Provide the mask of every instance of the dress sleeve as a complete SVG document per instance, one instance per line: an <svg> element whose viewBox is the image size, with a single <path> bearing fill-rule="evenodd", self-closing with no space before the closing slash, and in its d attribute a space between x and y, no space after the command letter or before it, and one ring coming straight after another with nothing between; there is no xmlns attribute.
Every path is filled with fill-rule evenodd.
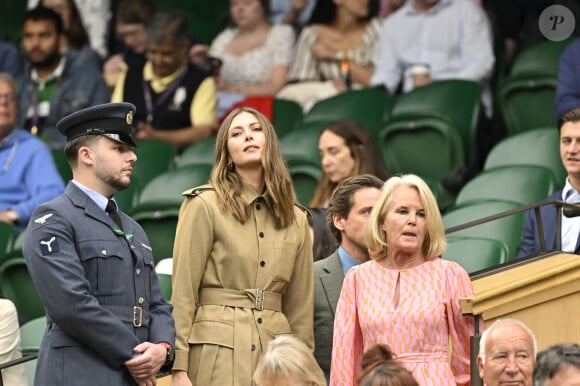
<svg viewBox="0 0 580 386"><path fill-rule="evenodd" d="M288 25L274 25L272 30L273 36L272 42L274 51L274 55L271 59L274 66L289 66L292 62L295 39L295 34L293 29Z"/></svg>
<svg viewBox="0 0 580 386"><path fill-rule="evenodd" d="M188 370L189 348L189 338L195 315L199 289L204 273L206 264L213 246L213 220L207 204L201 197L186 197L180 209L174 246L173 260L172 293L173 314L176 329L175 354L174 370Z"/></svg>
<svg viewBox="0 0 580 386"><path fill-rule="evenodd" d="M355 379L363 350L362 334L358 318L356 289L357 274L356 276L357 267L354 267L348 271L343 284L340 297L337 306L334 325L333 348L332 353L330 386L351 386L357 384Z"/></svg>
<svg viewBox="0 0 580 386"><path fill-rule="evenodd" d="M317 69L317 61L312 52L312 48L317 39L316 26L310 26L303 29L299 36L294 54L293 62L288 77L288 81L297 81L320 80L320 75Z"/></svg>
<svg viewBox="0 0 580 386"><path fill-rule="evenodd" d="M474 332L474 317L467 315L462 315L459 303L459 299L473 295L473 288L469 277L466 271L456 263L450 261L446 275L446 282L448 297L446 304L447 310L447 318L452 350L451 357L451 367L457 385L470 385L470 337ZM480 334L484 328L482 318L480 318Z"/></svg>

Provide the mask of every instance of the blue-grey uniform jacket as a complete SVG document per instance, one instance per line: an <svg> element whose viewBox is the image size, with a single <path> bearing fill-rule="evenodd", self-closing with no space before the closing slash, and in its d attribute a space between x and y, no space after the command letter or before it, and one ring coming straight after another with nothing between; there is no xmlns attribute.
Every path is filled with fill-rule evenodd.
<svg viewBox="0 0 580 386"><path fill-rule="evenodd" d="M29 271L45 307L47 316L47 326L40 350L34 385L92 385L134 385L135 383L123 363L134 356L133 348L140 343L148 341L153 343L166 342L174 345L175 329L171 313L173 307L164 300L154 269L154 260L147 236L135 221L123 213L119 213L122 219L124 234L98 205L71 181L61 196L38 207L28 223L24 252Z"/></svg>

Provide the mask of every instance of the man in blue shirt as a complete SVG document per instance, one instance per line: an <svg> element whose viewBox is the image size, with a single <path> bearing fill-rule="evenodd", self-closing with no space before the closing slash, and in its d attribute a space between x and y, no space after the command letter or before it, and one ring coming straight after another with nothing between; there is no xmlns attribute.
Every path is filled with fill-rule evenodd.
<svg viewBox="0 0 580 386"><path fill-rule="evenodd" d="M314 311L315 358L324 372L327 379L329 379L333 337L334 315L345 275L349 268L370 259L365 239L365 233L370 212L378 199L384 182L374 176L366 174L350 177L344 180L336 187L329 200L327 223L339 244L337 251L325 259L315 262L314 267L315 286Z"/></svg>
<svg viewBox="0 0 580 386"><path fill-rule="evenodd" d="M24 229L33 211L38 205L55 197L62 193L64 189L64 185L56 167L50 151L42 141L28 132L16 128L17 102L16 86L12 77L6 73L0 73L0 200L0 221L14 224L19 232Z"/></svg>

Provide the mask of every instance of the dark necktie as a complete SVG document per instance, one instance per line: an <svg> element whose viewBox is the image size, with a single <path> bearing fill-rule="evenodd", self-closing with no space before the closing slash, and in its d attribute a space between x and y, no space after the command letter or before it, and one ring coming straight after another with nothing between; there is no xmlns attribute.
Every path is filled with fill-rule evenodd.
<svg viewBox="0 0 580 386"><path fill-rule="evenodd" d="M122 223L121 219L118 213L115 202L111 199L109 199L105 210L111 219L118 225L121 230L123 230Z"/></svg>

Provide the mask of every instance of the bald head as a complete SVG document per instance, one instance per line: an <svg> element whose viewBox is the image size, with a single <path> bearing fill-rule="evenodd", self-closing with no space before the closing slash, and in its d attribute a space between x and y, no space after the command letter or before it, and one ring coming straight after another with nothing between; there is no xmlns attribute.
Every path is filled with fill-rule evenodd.
<svg viewBox="0 0 580 386"><path fill-rule="evenodd" d="M533 372L537 347L536 339L532 331L520 321L512 319L506 319L497 321L483 333L480 343L480 351L478 357L478 363L479 373L487 386L498 386L505 383L524 386L532 386L533 380Z"/></svg>

